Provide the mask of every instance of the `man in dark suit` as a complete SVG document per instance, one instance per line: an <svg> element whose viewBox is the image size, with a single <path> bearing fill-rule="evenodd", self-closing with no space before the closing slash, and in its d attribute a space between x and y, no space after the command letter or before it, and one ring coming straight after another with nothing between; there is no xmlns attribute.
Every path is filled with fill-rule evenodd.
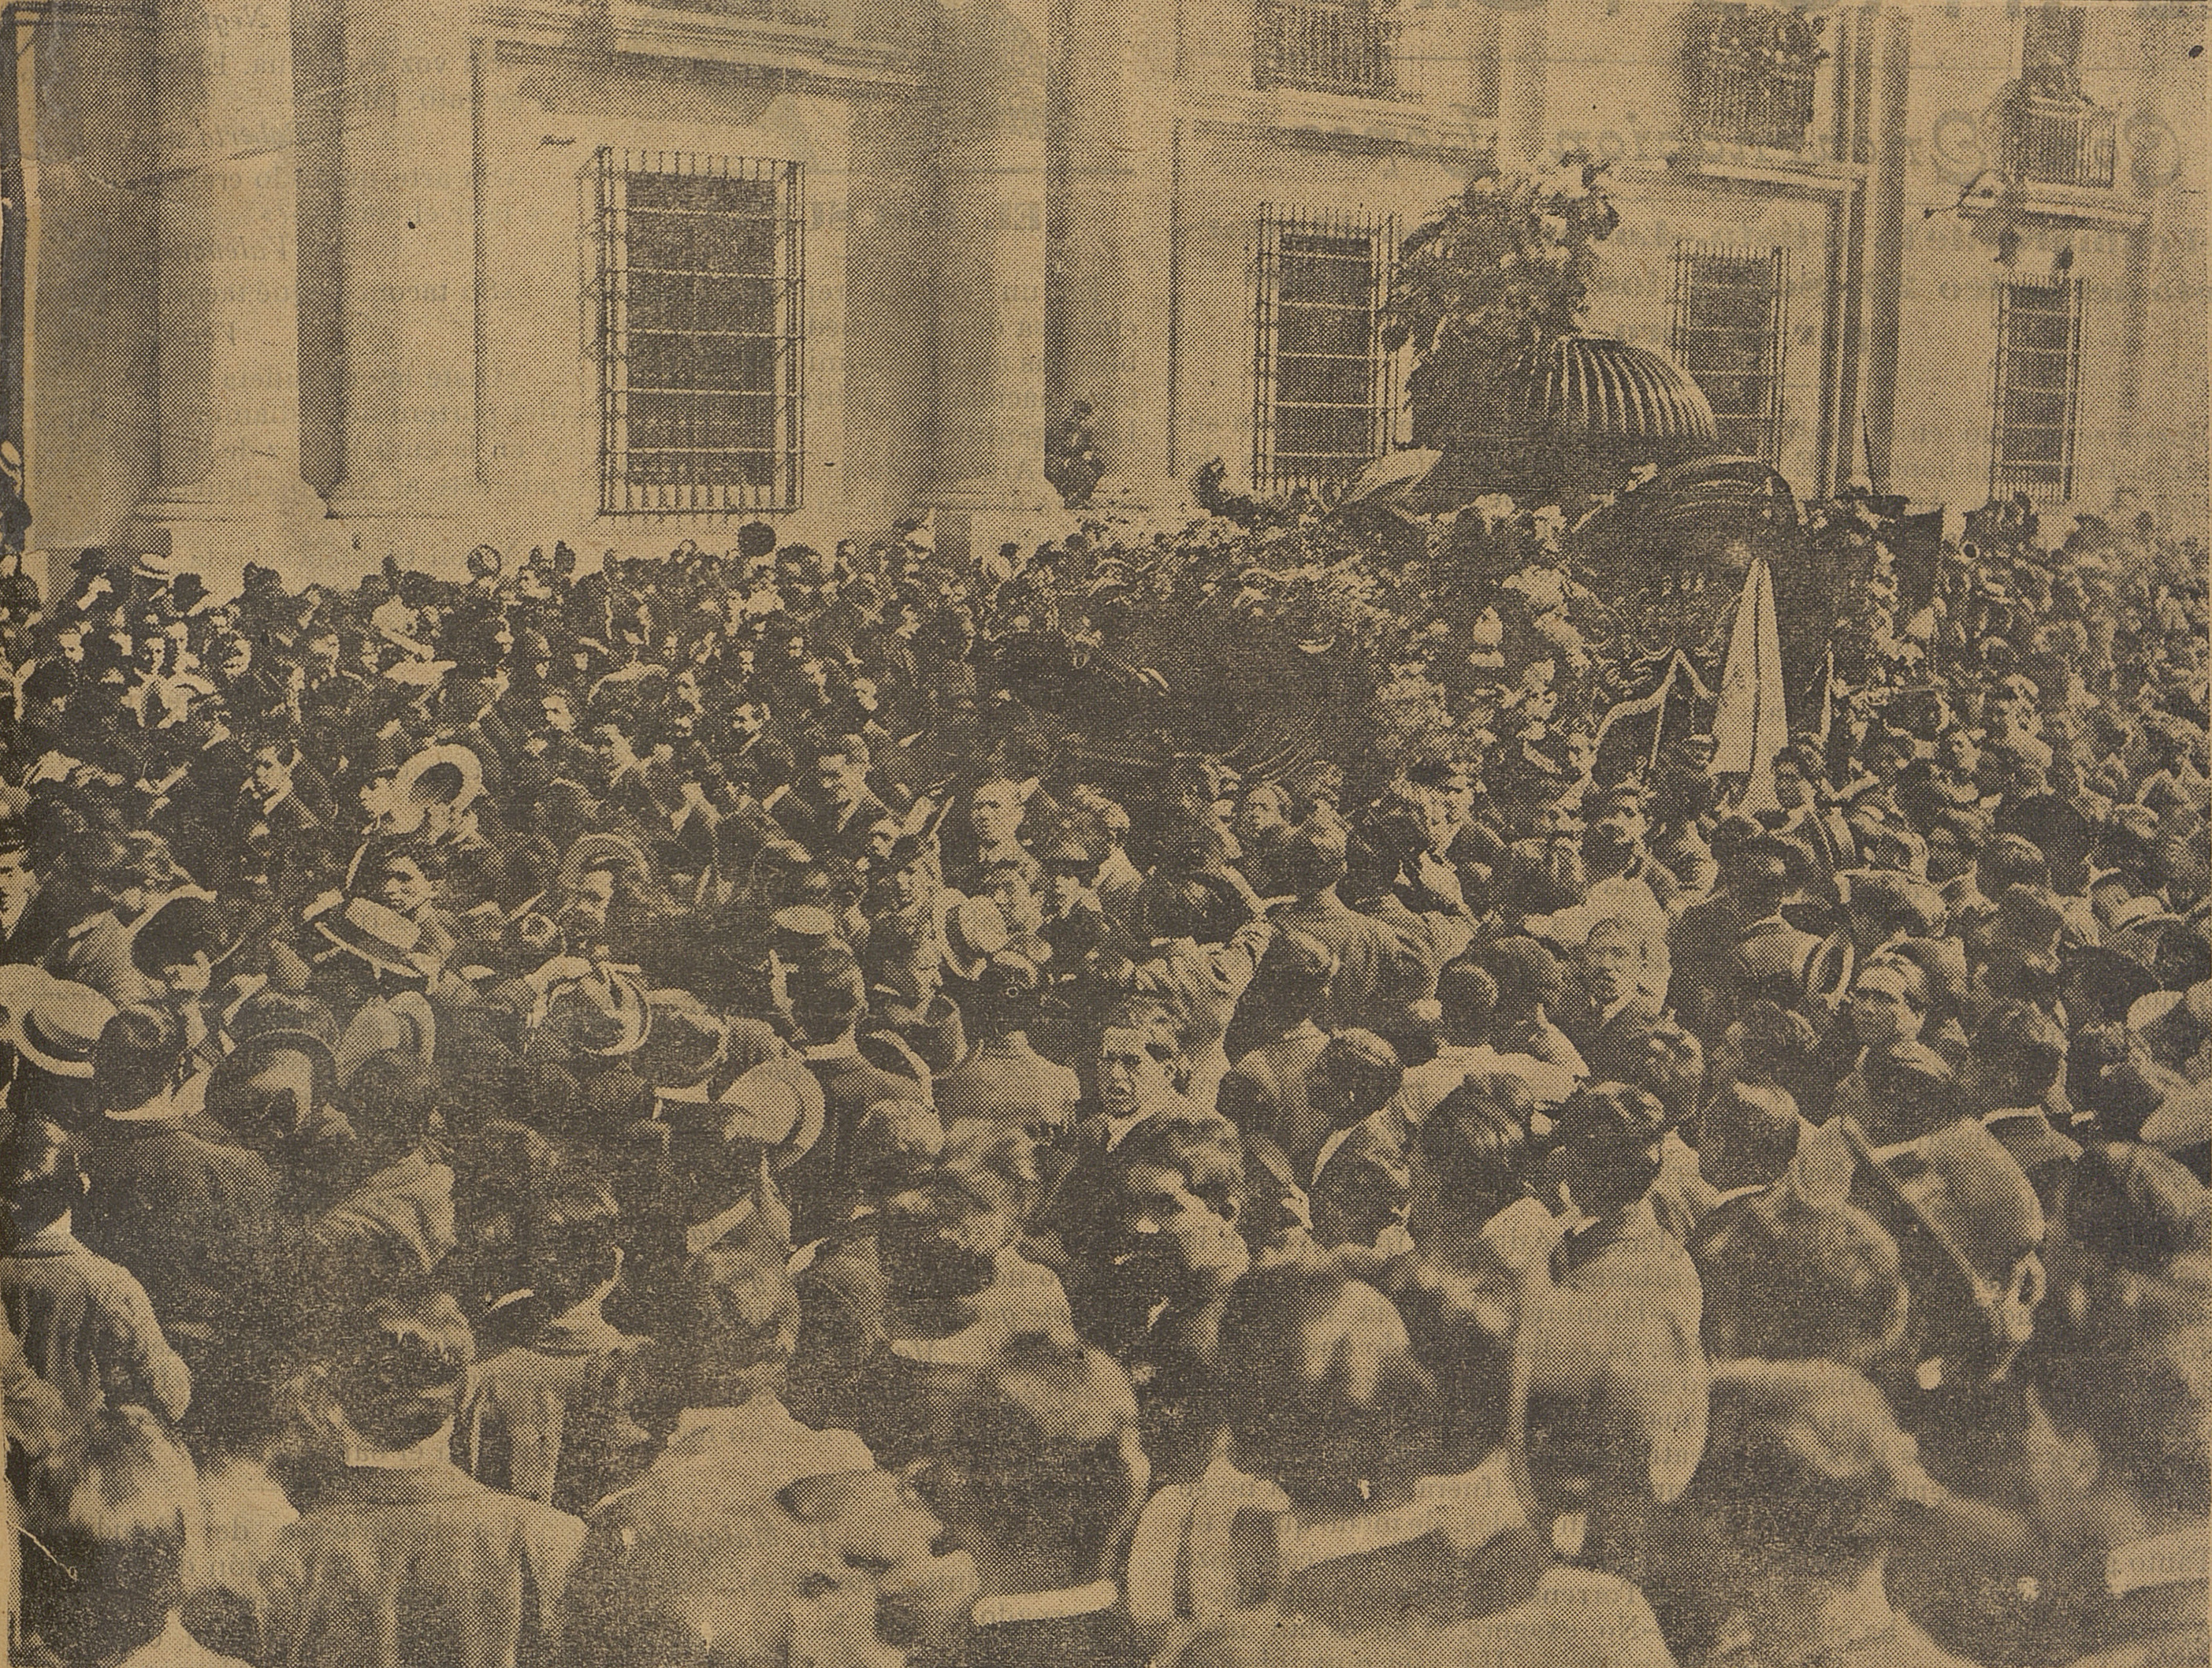
<svg viewBox="0 0 2212 1668"><path fill-rule="evenodd" d="M94 1051L94 1084L105 1125L87 1160L90 1186L76 1231L86 1246L130 1270L145 1287L164 1333L199 1380L214 1351L240 1328L263 1323L258 1301L288 1262L279 1247L275 1177L261 1156L241 1147L210 1141L185 1127L190 1110L169 1089L185 1051L179 1020L163 1009L126 1006L108 1021Z"/></svg>
<svg viewBox="0 0 2212 1668"><path fill-rule="evenodd" d="M1742 1216L1750 1203L1765 1193L1784 1176L1796 1155L1802 1125L1795 1100L1785 1089L1731 1082L1720 1087L1697 1121L1698 1171L1702 1179L1717 1191L1717 1198L1686 1240L1686 1247L1702 1272L1706 1250L1728 1225Z"/></svg>
<svg viewBox="0 0 2212 1668"><path fill-rule="evenodd" d="M1588 1001L1570 1033L1595 1082L1638 1083L1647 1053L1647 1040L1665 1013L1663 993L1649 988L1655 978L1652 925L1624 917L1607 917L1593 925L1580 956L1581 972Z"/></svg>
<svg viewBox="0 0 2212 1668"><path fill-rule="evenodd" d="M2000 1005L1985 1019L1975 1036L1967 1088L1983 1123L2024 1172L2047 1213L2057 1210L2082 1146L2051 1125L2044 1105L2066 1066L2066 1038L2051 1019L2031 1002L2014 999Z"/></svg>
<svg viewBox="0 0 2212 1668"><path fill-rule="evenodd" d="M859 1026L866 1008L864 979L848 957L828 967L795 971L789 984L791 1010L802 1042L801 1057L823 1090L825 1105L824 1129L811 1149L786 1172L797 1234L803 1239L827 1232L852 1178L849 1174L854 1137L872 1107L891 1101L927 1101L928 1091L914 1078L885 1071L863 1058L857 1043Z"/></svg>
<svg viewBox="0 0 2212 1668"><path fill-rule="evenodd" d="M1133 1469L1139 1410L1127 1376L1108 1356L1075 1343L1036 1336L1005 1343L958 1395L934 1410L932 1454L917 1486L924 1502L945 1522L951 1542L972 1557L982 1591L973 1610L974 1628L952 1661L957 1668L1139 1668L1152 1655L1121 1602L1115 1551L1142 1497L1142 1480Z"/></svg>
<svg viewBox="0 0 2212 1668"><path fill-rule="evenodd" d="M773 802L769 810L786 830L819 861L833 858L856 862L866 854L870 831L890 813L867 785L872 758L866 738L857 735L819 737L814 744L819 793L811 804L788 793Z"/></svg>
<svg viewBox="0 0 2212 1668"><path fill-rule="evenodd" d="M77 919L92 912L92 902L81 888L64 883L47 884L35 866L23 822L15 817L0 818L0 961L37 964Z"/></svg>

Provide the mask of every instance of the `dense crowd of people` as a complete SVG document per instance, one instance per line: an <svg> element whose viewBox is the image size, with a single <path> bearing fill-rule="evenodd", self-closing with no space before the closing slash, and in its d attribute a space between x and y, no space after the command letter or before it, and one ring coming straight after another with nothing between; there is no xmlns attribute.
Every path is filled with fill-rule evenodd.
<svg viewBox="0 0 2212 1668"><path fill-rule="evenodd" d="M2206 595L2118 541L2013 542L2002 577L1954 600L1947 652L1782 750L1767 782L1714 777L1711 737L1674 736L1626 775L1535 730L1260 776L1206 756L1111 779L1058 745L994 676L1009 634L1056 633L1084 657L1118 585L1062 549L940 561L928 531L823 555L747 525L735 549L579 572L566 547L445 583L392 564L345 590L251 569L232 600L156 563L88 552L43 595L20 567L0 578L13 701L0 702L0 1007L6 1014L4 1356L15 1571L10 1659L77 1668L222 1664L930 1668L1349 1664L2048 1665L2204 1661L2212 1489Z"/></svg>

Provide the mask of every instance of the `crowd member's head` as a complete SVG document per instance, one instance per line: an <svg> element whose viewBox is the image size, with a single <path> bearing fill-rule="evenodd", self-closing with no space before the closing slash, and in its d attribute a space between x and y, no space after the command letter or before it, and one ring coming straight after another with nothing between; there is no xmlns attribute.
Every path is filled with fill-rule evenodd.
<svg viewBox="0 0 2212 1668"><path fill-rule="evenodd" d="M2056 1087L2067 1062L2066 1035L2041 1009L2028 1002L2016 1000L2005 1003L1987 1016L1976 1033L1968 1076L1976 1112L2040 1106Z"/></svg>
<svg viewBox="0 0 2212 1668"><path fill-rule="evenodd" d="M613 1190L601 1181L574 1178L550 1193L527 1226L527 1263L532 1294L547 1312L558 1316L603 1300L611 1290L622 1264L620 1213Z"/></svg>
<svg viewBox="0 0 2212 1668"><path fill-rule="evenodd" d="M1782 1179L1796 1155L1802 1123L1796 1102L1788 1091L1778 1087L1732 1083L1723 1085L1705 1106L1697 1121L1698 1166L1702 1178L1721 1190L1766 1186Z"/></svg>
<svg viewBox="0 0 2212 1668"><path fill-rule="evenodd" d="M1449 962L1439 974L1436 997L1443 1042L1452 1046L1470 1047L1487 1044L1499 997L1498 983L1486 969L1468 961Z"/></svg>
<svg viewBox="0 0 2212 1668"><path fill-rule="evenodd" d="M917 1101L886 1101L870 1106L854 1132L849 1155L854 1190L860 1202L878 1206L886 1199L923 1184L944 1149L946 1134L933 1108Z"/></svg>
<svg viewBox="0 0 2212 1668"><path fill-rule="evenodd" d="M1618 1083L1604 1083L1577 1090L1561 1107L1553 1124L1553 1147L1559 1163L1559 1175L1572 1204L1589 1219L1602 1220L1628 1210L1645 1198L1659 1174L1665 1118L1662 1102L1647 1090Z"/></svg>
<svg viewBox="0 0 2212 1668"><path fill-rule="evenodd" d="M1839 1600L1881 1576L1905 1515L1942 1496L1876 1388L1851 1369L1826 1361L1742 1362L1725 1363L1714 1370L1704 1458L1681 1502L1711 1557L1709 1598L1729 1622L1783 1660L1805 1659L1849 1640Z"/></svg>
<svg viewBox="0 0 2212 1668"><path fill-rule="evenodd" d="M93 1053L94 1082L101 1108L111 1119L143 1122L171 1115L169 1089L185 1048L179 1021L167 1010L135 1005L117 1010L103 1028Z"/></svg>
<svg viewBox="0 0 2212 1668"><path fill-rule="evenodd" d="M863 737L854 734L818 738L816 751L817 784L824 805L842 820L866 802L869 796L868 776L872 761L868 743Z"/></svg>
<svg viewBox="0 0 2212 1668"><path fill-rule="evenodd" d="M866 1010L865 981L856 967L842 966L825 970L803 968L796 972L789 982L790 1009L793 1022L808 1044L823 1046L852 1037Z"/></svg>
<svg viewBox="0 0 2212 1668"><path fill-rule="evenodd" d="M1311 818L1292 833L1281 854L1284 883L1294 896L1303 901L1316 898L1343 881L1347 871L1346 834L1340 826Z"/></svg>
<svg viewBox="0 0 2212 1668"><path fill-rule="evenodd" d="M1653 923L1626 916L1608 916L1593 925L1580 952L1583 984L1593 1004L1607 1011L1643 992L1664 993L1664 943L1662 930Z"/></svg>
<svg viewBox="0 0 2212 1668"><path fill-rule="evenodd" d="M1919 1040L1927 1020L1932 998L1927 974L1917 963L1900 956L1885 955L1871 958L1856 974L1850 1001L1850 1018L1861 1045L1879 1050Z"/></svg>
<svg viewBox="0 0 2212 1668"><path fill-rule="evenodd" d="M683 1407L698 1409L740 1406L758 1396L780 1393L797 1343L799 1312L796 1290L781 1260L749 1245L726 1240L708 1246L689 1259L674 1296L670 1323L658 1343Z"/></svg>
<svg viewBox="0 0 2212 1668"><path fill-rule="evenodd" d="M21 921L40 889L40 875L31 856L27 830L21 818L0 816L0 934L11 932Z"/></svg>
<svg viewBox="0 0 2212 1668"><path fill-rule="evenodd" d="M24 1623L70 1668L88 1668L123 1661L159 1640L183 1604L202 1537L200 1489L191 1459L150 1411L125 1404L96 1410L35 1479L29 1526L61 1573L58 1579L39 1584L43 1600L30 1606Z"/></svg>
<svg viewBox="0 0 2212 1668"><path fill-rule="evenodd" d="M1117 1005L1106 1019L1097 1053L1097 1091L1101 1110L1114 1119L1143 1117L1163 1110L1179 1102L1176 1078L1182 1056L1175 1016L1161 1004L1136 998Z"/></svg>
<svg viewBox="0 0 2212 1668"><path fill-rule="evenodd" d="M1399 1059L1390 1045L1371 1031L1354 1028L1334 1034L1310 1070L1307 1095L1310 1106L1326 1118L1332 1130L1347 1130L1381 1110L1398 1091L1404 1076Z"/></svg>
<svg viewBox="0 0 2212 1668"><path fill-rule="evenodd" d="M969 795L968 822L980 847L987 851L1014 846L1018 839L1030 795L1030 787L1001 776L988 777L977 783Z"/></svg>
<svg viewBox="0 0 2212 1668"><path fill-rule="evenodd" d="M1896 1240L1871 1215L1844 1200L1812 1200L1787 1186L1767 1189L1730 1216L1699 1252L1705 1297L1703 1331L1707 1350L1717 1359L1830 1359L1870 1374L1885 1374L1905 1339L1909 1300Z"/></svg>
<svg viewBox="0 0 2212 1668"><path fill-rule="evenodd" d="M1803 1084L1820 1036L1804 1015L1764 998L1753 1001L1726 1029L1713 1059L1713 1078L1717 1084L1733 1082L1789 1089Z"/></svg>
<svg viewBox="0 0 2212 1668"><path fill-rule="evenodd" d="M19 1244L42 1230L67 1221L88 1189L74 1137L58 1125L36 1118L18 1119L0 1141L0 1183L8 1188L8 1212L12 1244Z"/></svg>
<svg viewBox="0 0 2212 1668"><path fill-rule="evenodd" d="M1124 1234L1135 1242L1181 1240L1185 1228L1234 1228L1240 1221L1245 1191L1243 1146L1234 1124L1217 1113L1158 1117L1140 1126L1115 1150L1115 1201Z"/></svg>
<svg viewBox="0 0 2212 1668"><path fill-rule="evenodd" d="M945 1525L951 1544L969 1556L987 1595L1063 1591L1113 1578L1120 1544L1143 1496L1150 1470L1137 1436L1138 1404L1127 1374L1108 1356L1069 1339L1030 1333L1009 1337L932 1411L938 1416L929 1456L914 1478L917 1494Z"/></svg>
<svg viewBox="0 0 2212 1668"><path fill-rule="evenodd" d="M1319 1010L1326 997L1334 966L1333 955L1321 941L1294 928L1278 929L1263 951L1242 1003L1269 1022L1287 1028L1310 1019Z"/></svg>
<svg viewBox="0 0 2212 1668"><path fill-rule="evenodd" d="M1480 963L1491 976L1497 987L1497 1014L1500 1019L1522 1025L1554 1015L1568 994L1569 981L1566 971L1549 949L1531 938L1510 937L1495 942L1480 953Z"/></svg>
<svg viewBox="0 0 2212 1668"><path fill-rule="evenodd" d="M374 1456L442 1451L466 1394L475 1352L472 1333L453 1298L441 1292L417 1291L378 1298L337 1319L320 1363L319 1381L349 1454Z"/></svg>
<svg viewBox="0 0 2212 1668"><path fill-rule="evenodd" d="M1893 1222L1912 1290L1916 1347L1923 1363L1941 1363L1932 1375L1953 1382L1996 1376L2033 1333L2035 1309L2044 1295L2046 1277L2041 1256L2046 1223L2038 1195L2016 1162L1978 1120L1952 1121L1916 1143L1921 1170L1901 1177L1895 1190L1906 1211Z"/></svg>
<svg viewBox="0 0 2212 1668"><path fill-rule="evenodd" d="M1217 1365L1233 1464L1279 1485L1299 1513L1334 1517L1405 1503L1418 1477L1434 1462L1437 1438L1435 1393L1430 1376L1416 1362L1403 1320L1388 1297L1328 1262L1289 1263L1252 1273L1236 1284L1222 1317Z"/></svg>
<svg viewBox="0 0 2212 1668"><path fill-rule="evenodd" d="M1528 1127L1535 1104L1525 1080L1514 1072L1492 1071L1474 1073L1441 1101L1422 1124L1416 1138L1424 1173L1417 1186L1412 1221L1417 1243L1428 1240L1431 1228L1474 1230L1525 1193L1531 1172Z"/></svg>

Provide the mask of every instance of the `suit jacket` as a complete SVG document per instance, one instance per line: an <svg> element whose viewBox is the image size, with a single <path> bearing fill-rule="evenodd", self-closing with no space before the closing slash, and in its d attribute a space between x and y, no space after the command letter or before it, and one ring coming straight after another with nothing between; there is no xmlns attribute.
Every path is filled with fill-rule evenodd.
<svg viewBox="0 0 2212 1668"><path fill-rule="evenodd" d="M777 801L771 814L793 840L804 846L817 860L833 858L853 859L865 854L870 829L876 822L888 815L887 808L872 794L866 795L845 816L838 818L831 808L800 799L797 794L787 794Z"/></svg>
<svg viewBox="0 0 2212 1668"><path fill-rule="evenodd" d="M166 1334L207 1338L240 1325L282 1269L273 1176L263 1157L242 1148L207 1141L170 1123L109 1124L87 1158L92 1188L77 1218L76 1234L87 1246L127 1268L143 1283Z"/></svg>
<svg viewBox="0 0 2212 1668"><path fill-rule="evenodd" d="M513 1494L572 1512L586 1512L611 1489L632 1479L629 1463L650 1439L631 1417L630 1384L641 1339L622 1333L595 1313L553 1320L526 1344L498 1351L478 1363L459 1430L469 1470L478 1480Z"/></svg>
<svg viewBox="0 0 2212 1668"><path fill-rule="evenodd" d="M1281 1148L1300 1178L1310 1176L1321 1146L1330 1132L1326 1121L1310 1111L1307 1098L1308 1074L1329 1040L1327 1033L1309 1019L1294 1028L1256 1047L1239 1058L1220 1086L1217 1108L1237 1123L1241 1131L1265 1135Z"/></svg>
<svg viewBox="0 0 2212 1668"><path fill-rule="evenodd" d="M934 1100L941 1119L948 1125L959 1117L977 1118L1031 1131L1063 1131L1074 1122L1081 1090L1074 1071L1040 1055L1023 1036L1006 1040L985 1039L964 1059L937 1078Z"/></svg>
<svg viewBox="0 0 2212 1668"><path fill-rule="evenodd" d="M488 1487L447 1463L413 1469L351 1468L329 1483L301 1517L279 1531L261 1577L267 1598L263 1668L516 1668L554 1662L555 1610L583 1535L583 1524L570 1515Z"/></svg>
<svg viewBox="0 0 2212 1668"><path fill-rule="evenodd" d="M1332 952L1338 966L1315 1020L1328 1031L1369 1024L1420 997L1431 975L1424 955L1408 935L1346 906L1333 892L1314 900L1297 900L1275 907L1269 918L1276 926L1295 928L1316 938Z"/></svg>
<svg viewBox="0 0 2212 1668"><path fill-rule="evenodd" d="M0 1264L0 1304L4 1304L8 1322L34 1371L58 1392L75 1418L127 1398L160 1409L173 1421L181 1417L191 1398L191 1375L164 1337L143 1289L126 1269L86 1249L72 1234L56 1227L32 1235Z"/></svg>
<svg viewBox="0 0 2212 1668"><path fill-rule="evenodd" d="M1649 992L1638 991L1611 1015L1601 1018L1595 1008L1586 1010L1577 1034L1571 1034L1594 1082L1634 1083L1640 1081L1647 1040L1666 1014L1663 1001Z"/></svg>

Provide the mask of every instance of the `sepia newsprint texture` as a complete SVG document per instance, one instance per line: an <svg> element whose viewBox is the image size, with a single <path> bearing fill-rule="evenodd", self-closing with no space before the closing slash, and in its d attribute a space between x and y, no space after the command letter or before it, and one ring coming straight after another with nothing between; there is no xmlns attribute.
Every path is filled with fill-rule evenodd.
<svg viewBox="0 0 2212 1668"><path fill-rule="evenodd" d="M2170 0L12 0L0 122L0 1346L9 1485L0 1501L7 1661L49 1668L2157 1668L2212 1659L2212 814L2206 9Z"/></svg>

